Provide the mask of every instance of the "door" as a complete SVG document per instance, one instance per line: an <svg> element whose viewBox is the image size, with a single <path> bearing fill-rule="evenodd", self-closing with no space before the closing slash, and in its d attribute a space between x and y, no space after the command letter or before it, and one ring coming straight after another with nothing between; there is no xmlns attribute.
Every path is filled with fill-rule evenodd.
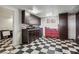
<svg viewBox="0 0 79 59"><path fill-rule="evenodd" d="M79 13L77 13L76 16L76 42L79 43Z"/></svg>
<svg viewBox="0 0 79 59"><path fill-rule="evenodd" d="M68 13L62 13L64 14L59 14L59 30L60 38L61 40L65 40L68 39Z"/></svg>

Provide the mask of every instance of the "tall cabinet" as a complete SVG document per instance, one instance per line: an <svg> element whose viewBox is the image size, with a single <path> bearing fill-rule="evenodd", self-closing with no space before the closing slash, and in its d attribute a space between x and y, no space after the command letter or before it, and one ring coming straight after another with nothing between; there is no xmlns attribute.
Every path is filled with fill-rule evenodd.
<svg viewBox="0 0 79 59"><path fill-rule="evenodd" d="M79 45L79 12L77 13L76 14L76 41Z"/></svg>
<svg viewBox="0 0 79 59"><path fill-rule="evenodd" d="M61 13L63 14L59 14L59 27L60 39L63 40L67 40L68 38L68 13Z"/></svg>

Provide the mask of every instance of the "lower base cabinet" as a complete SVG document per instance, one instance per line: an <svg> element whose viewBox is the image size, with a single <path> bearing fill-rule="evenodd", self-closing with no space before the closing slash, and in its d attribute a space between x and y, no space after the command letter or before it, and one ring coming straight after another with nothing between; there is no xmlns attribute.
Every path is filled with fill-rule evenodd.
<svg viewBox="0 0 79 59"><path fill-rule="evenodd" d="M36 29L38 30L32 30L26 29L22 29L22 43L24 44L28 44L36 40L37 39L39 39L40 35L40 30Z"/></svg>

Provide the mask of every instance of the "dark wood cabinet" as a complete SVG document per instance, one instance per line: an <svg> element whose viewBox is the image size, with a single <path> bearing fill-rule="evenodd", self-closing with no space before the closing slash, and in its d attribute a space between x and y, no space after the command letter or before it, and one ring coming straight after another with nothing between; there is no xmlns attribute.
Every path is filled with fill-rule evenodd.
<svg viewBox="0 0 79 59"><path fill-rule="evenodd" d="M68 39L68 13L61 13L63 14L59 14L59 30L60 38L61 40L65 40Z"/></svg>
<svg viewBox="0 0 79 59"><path fill-rule="evenodd" d="M77 13L76 14L76 41L79 45L79 12Z"/></svg>
<svg viewBox="0 0 79 59"><path fill-rule="evenodd" d="M26 29L22 29L22 43L28 43L27 36L27 30Z"/></svg>
<svg viewBox="0 0 79 59"><path fill-rule="evenodd" d="M40 35L40 30L38 29L22 29L23 34L22 35L22 42L26 44L28 44L36 40L37 39L39 39Z"/></svg>
<svg viewBox="0 0 79 59"><path fill-rule="evenodd" d="M25 23L25 10L22 10L21 15L22 13L22 23Z"/></svg>
<svg viewBox="0 0 79 59"><path fill-rule="evenodd" d="M23 9L21 13L22 15L22 24L34 25L38 25L38 27L41 23L41 18L37 16L30 13L29 12L29 16L25 15L26 13L25 9L24 11Z"/></svg>
<svg viewBox="0 0 79 59"><path fill-rule="evenodd" d="M38 39L40 36L42 36L42 34L41 35L39 33L42 33L40 32L40 28L39 29L37 29L38 28L37 26L39 26L41 24L41 18L37 16L35 16L36 15L30 14L30 16L27 16L25 15L26 11L25 10L22 10L22 24L23 24L28 26L26 26L27 27L22 29L22 43L25 43L25 44L27 43L27 44L30 43L36 39ZM34 26L36 26L35 28ZM32 21L30 22L30 21ZM30 28L29 27L30 27ZM29 29L28 29L29 28ZM34 28L34 29L33 28Z"/></svg>

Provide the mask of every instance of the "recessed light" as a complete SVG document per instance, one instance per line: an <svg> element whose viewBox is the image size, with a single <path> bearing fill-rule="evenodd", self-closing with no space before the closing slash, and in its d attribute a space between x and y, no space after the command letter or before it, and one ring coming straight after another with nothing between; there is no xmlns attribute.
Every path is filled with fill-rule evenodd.
<svg viewBox="0 0 79 59"><path fill-rule="evenodd" d="M34 5L32 9L33 10L28 10L29 12L33 14L37 14L41 12L41 11L38 10L38 7L37 9Z"/></svg>
<svg viewBox="0 0 79 59"><path fill-rule="evenodd" d="M53 15L51 11L50 13L47 13L46 16L52 16Z"/></svg>
<svg viewBox="0 0 79 59"><path fill-rule="evenodd" d="M25 12L26 17L27 16L30 16L30 13L29 12Z"/></svg>

